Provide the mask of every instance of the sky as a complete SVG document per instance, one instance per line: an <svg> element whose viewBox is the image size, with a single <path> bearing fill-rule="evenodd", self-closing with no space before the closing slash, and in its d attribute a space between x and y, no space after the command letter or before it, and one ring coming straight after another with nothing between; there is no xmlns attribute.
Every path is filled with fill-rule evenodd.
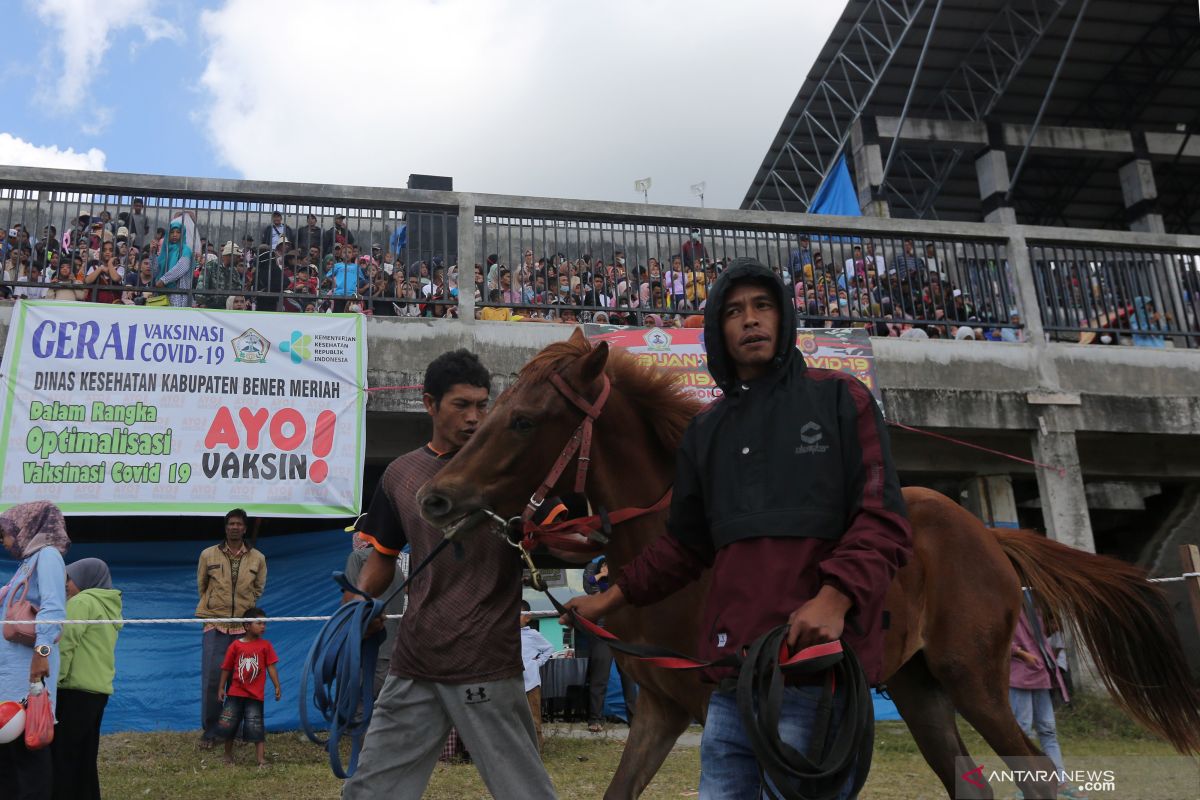
<svg viewBox="0 0 1200 800"><path fill-rule="evenodd" d="M410 173L449 175L462 191L620 201L641 201L633 181L650 177L649 202L698 206L690 186L704 182L706 206L737 208L782 120L843 7L814 0L606 0L597 3L542 0L104 0L2 0L8 31L25 31L0 49L0 82L9 92L0 123L0 163L141 173L403 187Z"/></svg>

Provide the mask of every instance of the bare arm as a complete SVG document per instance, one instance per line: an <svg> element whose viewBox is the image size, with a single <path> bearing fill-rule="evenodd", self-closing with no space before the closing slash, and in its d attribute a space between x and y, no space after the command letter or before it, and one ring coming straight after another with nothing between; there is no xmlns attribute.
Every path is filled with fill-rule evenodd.
<svg viewBox="0 0 1200 800"><path fill-rule="evenodd" d="M230 670L223 669L220 674L218 692L218 701L223 702L226 696L226 691L229 681L231 673Z"/></svg>
<svg viewBox="0 0 1200 800"><path fill-rule="evenodd" d="M274 686L275 694L275 698L277 701L281 699L281 687L277 671L275 664L270 664L268 667L268 674Z"/></svg>
<svg viewBox="0 0 1200 800"><path fill-rule="evenodd" d="M396 569L396 557L383 554L373 547L360 573L357 584L358 588L372 596L378 598L388 589L395 577ZM354 595L347 592L342 600L354 599Z"/></svg>

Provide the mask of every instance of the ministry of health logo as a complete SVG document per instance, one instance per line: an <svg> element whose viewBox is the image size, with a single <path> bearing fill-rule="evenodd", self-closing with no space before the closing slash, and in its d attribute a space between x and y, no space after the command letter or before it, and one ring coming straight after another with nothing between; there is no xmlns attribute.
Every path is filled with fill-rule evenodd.
<svg viewBox="0 0 1200 800"><path fill-rule="evenodd" d="M299 331L293 331L289 340L279 343L278 346L281 352L290 354L291 361L295 364L300 364L303 360L311 358L311 350L312 336L303 334Z"/></svg>

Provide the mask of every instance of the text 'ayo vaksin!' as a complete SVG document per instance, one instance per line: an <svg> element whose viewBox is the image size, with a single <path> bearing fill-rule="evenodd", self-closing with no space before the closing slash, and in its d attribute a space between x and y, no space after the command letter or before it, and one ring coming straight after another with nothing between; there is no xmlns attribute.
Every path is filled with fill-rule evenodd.
<svg viewBox="0 0 1200 800"><path fill-rule="evenodd" d="M310 480L321 484L328 476L328 464L324 459L332 452L337 418L333 411L325 410L317 414L313 427L311 454L316 458L309 465L307 454L294 452L308 439L308 423L301 411L291 408L278 409L273 414L264 408L252 409L243 407L237 410L236 417L229 407L221 406L217 410L204 440L206 451L202 457L202 468L206 476L228 478L279 480ZM244 452L257 450L268 441L277 453ZM224 455L213 451L220 447L228 447L230 452Z"/></svg>

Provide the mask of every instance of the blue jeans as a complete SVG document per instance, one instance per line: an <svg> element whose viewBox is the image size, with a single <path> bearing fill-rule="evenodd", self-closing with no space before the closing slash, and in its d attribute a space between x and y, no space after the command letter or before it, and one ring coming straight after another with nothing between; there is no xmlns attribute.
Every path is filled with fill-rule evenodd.
<svg viewBox="0 0 1200 800"><path fill-rule="evenodd" d="M1061 774L1064 770L1063 759L1056 733L1056 724L1050 690L1046 689L1033 690L1010 688L1010 703L1019 726L1032 740L1036 730L1036 737L1043 751Z"/></svg>
<svg viewBox="0 0 1200 800"><path fill-rule="evenodd" d="M701 742L701 777L699 791L700 800L755 800L774 797L769 781L763 785L756 759L738 713L735 693L718 691L711 696ZM785 687L779 734L782 741L802 752L807 752L809 738L822 690L820 686ZM829 735L835 734L842 715L844 694L837 697ZM849 800L855 776L851 774L838 799Z"/></svg>

